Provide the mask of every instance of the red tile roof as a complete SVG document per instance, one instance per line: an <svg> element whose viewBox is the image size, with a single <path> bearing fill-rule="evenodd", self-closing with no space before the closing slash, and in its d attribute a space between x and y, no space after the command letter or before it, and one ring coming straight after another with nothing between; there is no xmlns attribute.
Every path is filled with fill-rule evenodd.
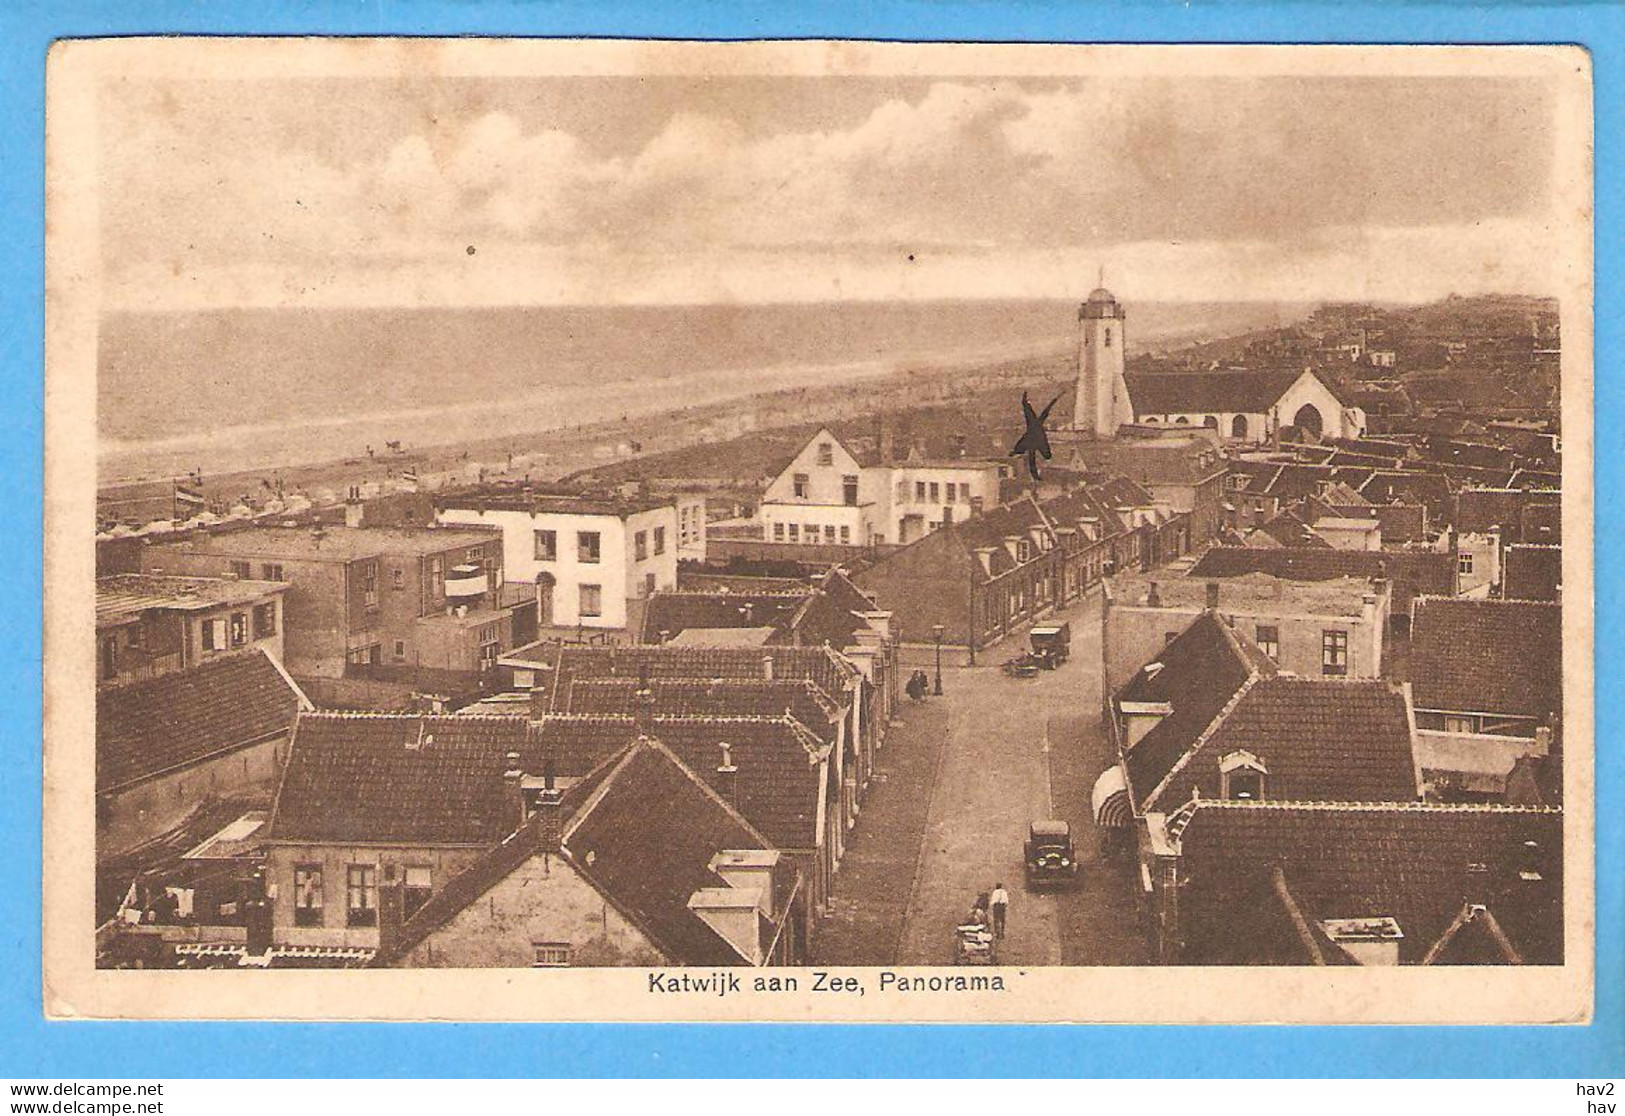
<svg viewBox="0 0 1625 1116"><path fill-rule="evenodd" d="M1561 711L1563 642L1561 605L1555 603L1488 599L1422 598L1414 602L1409 667L1416 708L1437 711L1483 713L1542 719Z"/></svg>
<svg viewBox="0 0 1625 1116"><path fill-rule="evenodd" d="M1282 935L1272 930L1285 916L1270 883L1270 873L1278 866L1307 919L1392 917L1400 924L1400 961L1415 964L1441 938L1467 902L1480 902L1493 912L1526 963L1553 964L1562 962L1562 815L1559 809L1473 805L1244 803L1202 801L1193 810L1179 838L1186 882L1179 901L1188 963L1229 964L1302 964L1301 951L1277 952Z"/></svg>
<svg viewBox="0 0 1625 1116"><path fill-rule="evenodd" d="M104 793L289 732L301 705L309 706L304 697L261 648L247 653L216 659L191 669L98 692L96 717L97 791Z"/></svg>

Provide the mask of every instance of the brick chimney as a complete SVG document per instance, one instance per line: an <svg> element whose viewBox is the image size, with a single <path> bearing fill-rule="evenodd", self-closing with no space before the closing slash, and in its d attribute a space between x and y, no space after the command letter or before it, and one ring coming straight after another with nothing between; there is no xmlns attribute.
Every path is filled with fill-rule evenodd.
<svg viewBox="0 0 1625 1116"><path fill-rule="evenodd" d="M523 790L523 781L524 775L520 762L521 758L518 752L511 751L506 753L503 780L505 793L517 818L515 828L523 824L528 814L528 809Z"/></svg>
<svg viewBox="0 0 1625 1116"><path fill-rule="evenodd" d="M719 795L731 805L737 808L738 804L737 782L738 768L733 762L730 744L723 741L720 745L721 757L717 770L717 787Z"/></svg>
<svg viewBox="0 0 1625 1116"><path fill-rule="evenodd" d="M1154 608L1160 608L1162 603L1160 596L1159 588L1156 581L1148 582L1148 588L1145 603L1147 607Z"/></svg>
<svg viewBox="0 0 1625 1116"><path fill-rule="evenodd" d="M646 668L640 675L639 681L632 697L634 727L637 735L648 737L654 734L654 713L656 701Z"/></svg>
<svg viewBox="0 0 1625 1116"><path fill-rule="evenodd" d="M534 817L538 828L537 847L544 852L557 852L561 845L564 822L563 793L555 785L554 762L550 759L544 763L542 786L537 797Z"/></svg>

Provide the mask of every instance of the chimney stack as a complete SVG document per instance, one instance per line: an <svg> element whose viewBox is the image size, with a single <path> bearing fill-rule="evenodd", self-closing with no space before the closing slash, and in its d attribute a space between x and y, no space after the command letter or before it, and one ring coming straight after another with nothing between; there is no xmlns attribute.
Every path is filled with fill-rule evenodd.
<svg viewBox="0 0 1625 1116"><path fill-rule="evenodd" d="M763 679L767 681L773 681L775 676L774 671L774 661L771 655L764 655L762 659L763 675Z"/></svg>
<svg viewBox="0 0 1625 1116"><path fill-rule="evenodd" d="M538 828L538 848L546 852L557 852L561 845L564 820L563 793L556 787L554 762L550 757L543 765L543 785L537 797L534 818Z"/></svg>
<svg viewBox="0 0 1625 1116"><path fill-rule="evenodd" d="M359 528L364 524L364 504L357 495L347 500L345 506L345 526L352 529Z"/></svg>
<svg viewBox="0 0 1625 1116"><path fill-rule="evenodd" d="M654 711L656 701L646 668L640 672L639 682L633 696L633 715L634 725L637 735L644 737L652 736L654 728Z"/></svg>
<svg viewBox="0 0 1625 1116"><path fill-rule="evenodd" d="M1220 584L1216 581L1207 581L1206 586L1206 609L1210 612L1216 612L1219 606L1220 594Z"/></svg>
<svg viewBox="0 0 1625 1116"><path fill-rule="evenodd" d="M738 803L737 790L738 767L732 762L731 745L723 741L720 745L721 759L717 769L719 795L732 806L737 807Z"/></svg>
<svg viewBox="0 0 1625 1116"><path fill-rule="evenodd" d="M1148 589L1146 597L1146 606L1153 608L1161 608L1161 602L1159 590L1157 582L1153 581L1148 583Z"/></svg>

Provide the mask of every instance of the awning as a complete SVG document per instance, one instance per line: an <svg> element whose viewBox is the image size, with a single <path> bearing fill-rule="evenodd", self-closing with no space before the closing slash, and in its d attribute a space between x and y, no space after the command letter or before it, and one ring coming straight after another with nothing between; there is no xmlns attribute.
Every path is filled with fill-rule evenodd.
<svg viewBox="0 0 1625 1116"><path fill-rule="evenodd" d="M1106 769L1096 780L1091 795L1092 811L1097 825L1104 828L1124 828L1132 823L1132 809L1129 799L1125 773L1121 765L1117 764Z"/></svg>

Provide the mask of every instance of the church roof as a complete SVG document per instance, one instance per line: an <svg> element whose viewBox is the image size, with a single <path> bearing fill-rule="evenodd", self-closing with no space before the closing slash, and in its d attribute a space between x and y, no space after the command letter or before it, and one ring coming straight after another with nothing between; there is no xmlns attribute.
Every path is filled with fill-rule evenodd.
<svg viewBox="0 0 1625 1116"><path fill-rule="evenodd" d="M1256 414L1268 412L1302 375L1303 371L1273 370L1233 370L1187 373L1128 373L1125 378L1134 414L1220 412Z"/></svg>

